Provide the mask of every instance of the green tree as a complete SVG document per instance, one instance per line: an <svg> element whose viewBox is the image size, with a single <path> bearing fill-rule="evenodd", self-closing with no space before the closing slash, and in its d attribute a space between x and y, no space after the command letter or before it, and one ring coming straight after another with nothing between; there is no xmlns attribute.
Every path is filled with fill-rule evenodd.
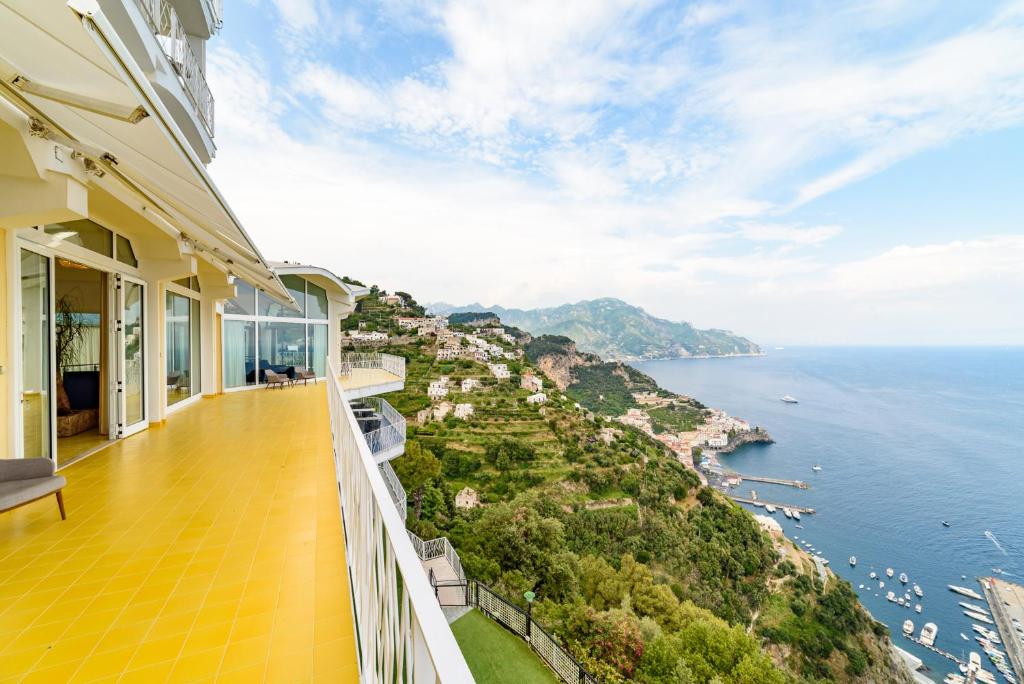
<svg viewBox="0 0 1024 684"><path fill-rule="evenodd" d="M421 446L419 442L411 441L406 444L406 451L404 455L393 462L396 473L406 488L412 492L415 506L415 513L417 520L421 518L423 496L427 483L438 477L441 471L441 463L431 451Z"/></svg>

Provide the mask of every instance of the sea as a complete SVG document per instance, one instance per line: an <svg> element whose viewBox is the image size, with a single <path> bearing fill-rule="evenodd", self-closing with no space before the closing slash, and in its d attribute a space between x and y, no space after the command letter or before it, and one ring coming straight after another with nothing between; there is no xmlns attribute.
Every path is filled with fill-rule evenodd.
<svg viewBox="0 0 1024 684"><path fill-rule="evenodd" d="M808 542L830 561L831 569L852 583L867 610L890 628L895 643L923 660L933 681L939 681L957 665L902 637L903 621L912 619L916 634L927 621L939 626L935 646L965 660L971 650L978 651L989 670L995 672L974 639L975 634L957 602L983 603L949 592L947 584L966 586L982 594L976 578L1001 570L1003 579L1024 584L1024 348L923 348L788 347L768 350L765 356L635 362L634 366L655 378L662 387L689 396L767 429L776 441L770 445L748 445L720 459L725 468L739 473L802 480L810 484L807 490L747 481L734 493L747 497L756 488L758 498L814 508L817 514L803 516L800 530L779 511L775 516L790 538ZM904 593L898 580L883 577L887 566L906 574L924 590L921 615L885 600L888 589ZM868 578L872 569L885 581L884 590ZM792 405L779 400L788 393L800 402ZM856 568L848 564L849 556L857 556Z"/></svg>

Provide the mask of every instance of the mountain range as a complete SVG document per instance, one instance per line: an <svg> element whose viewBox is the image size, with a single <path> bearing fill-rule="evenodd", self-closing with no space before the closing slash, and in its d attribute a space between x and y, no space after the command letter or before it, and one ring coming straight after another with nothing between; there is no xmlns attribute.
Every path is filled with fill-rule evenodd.
<svg viewBox="0 0 1024 684"><path fill-rule="evenodd" d="M716 329L698 329L686 322L676 322L653 316L641 308L615 298L599 298L555 307L534 309L509 309L498 306L486 307L478 303L461 306L439 303L427 305L429 311L437 315L471 312L488 312L498 315L503 323L523 329L533 335L560 335L572 338L581 351L594 353L611 360L660 359L691 357L761 354L759 346L748 339L728 331Z"/></svg>

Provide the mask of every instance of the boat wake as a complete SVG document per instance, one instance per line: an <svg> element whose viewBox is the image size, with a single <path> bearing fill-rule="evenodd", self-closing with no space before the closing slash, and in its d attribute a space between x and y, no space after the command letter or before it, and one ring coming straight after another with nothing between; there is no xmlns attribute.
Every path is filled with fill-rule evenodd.
<svg viewBox="0 0 1024 684"><path fill-rule="evenodd" d="M1004 547L1000 544L998 540L992 532L987 529L984 534L1004 555L1008 555L1008 554Z"/></svg>

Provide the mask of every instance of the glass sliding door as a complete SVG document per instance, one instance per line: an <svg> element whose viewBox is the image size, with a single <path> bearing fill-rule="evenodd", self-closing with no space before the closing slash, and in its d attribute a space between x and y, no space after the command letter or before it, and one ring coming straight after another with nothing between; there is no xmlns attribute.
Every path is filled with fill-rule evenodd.
<svg viewBox="0 0 1024 684"><path fill-rule="evenodd" d="M319 324L308 323L309 337L309 345L308 349L309 357L309 365L315 373L317 377L326 377L326 359L328 348L328 326Z"/></svg>
<svg viewBox="0 0 1024 684"><path fill-rule="evenodd" d="M166 354L166 386L167 402L169 406L192 396L193 376L193 355L192 315L191 299L182 295L168 291L165 296Z"/></svg>
<svg viewBox="0 0 1024 684"><path fill-rule="evenodd" d="M119 344L121 350L119 356L119 401L120 407L119 426L122 435L130 434L145 427L144 346L144 285L117 275L119 287Z"/></svg>
<svg viewBox="0 0 1024 684"><path fill-rule="evenodd" d="M223 324L223 371L225 388L235 388L257 384L255 325L255 321L236 320L226 319Z"/></svg>
<svg viewBox="0 0 1024 684"><path fill-rule="evenodd" d="M21 394L23 453L24 458L43 457L52 458L51 401L51 364L50 357L51 343L50 262L48 258L27 250L21 250L21 357L22 361Z"/></svg>
<svg viewBox="0 0 1024 684"><path fill-rule="evenodd" d="M260 322L258 326L260 382L265 382L265 371L269 369L294 378L294 367L306 365L306 329L305 323L275 322Z"/></svg>

